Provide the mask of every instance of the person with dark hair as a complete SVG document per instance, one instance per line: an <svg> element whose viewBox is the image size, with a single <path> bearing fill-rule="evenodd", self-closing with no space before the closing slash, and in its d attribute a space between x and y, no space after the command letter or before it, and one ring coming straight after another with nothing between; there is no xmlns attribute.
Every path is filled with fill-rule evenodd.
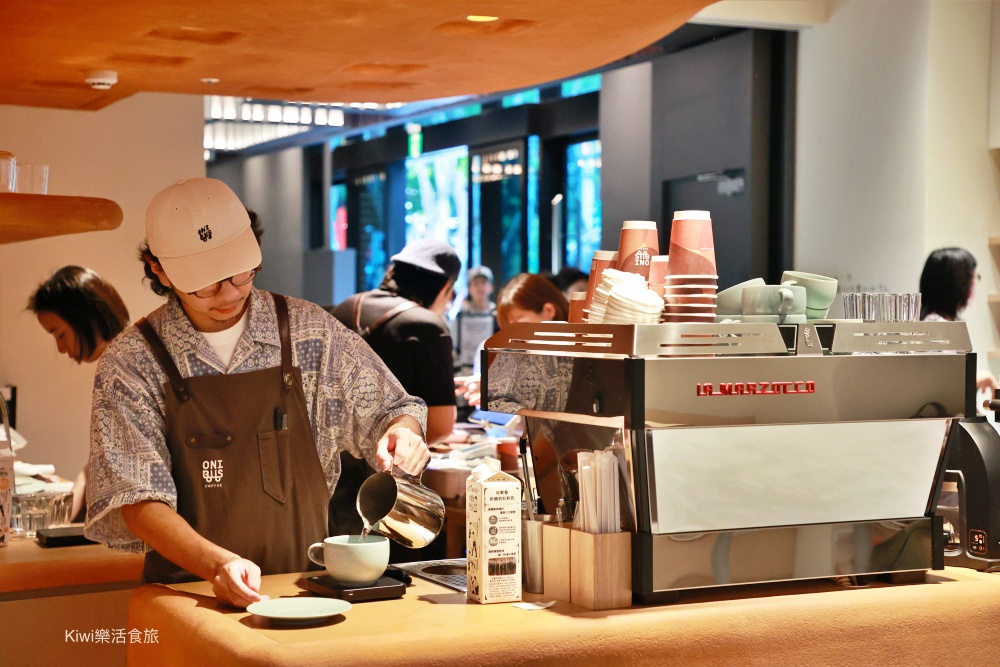
<svg viewBox="0 0 1000 667"><path fill-rule="evenodd" d="M129 323L129 313L122 299L114 287L89 268L72 265L57 270L52 276L40 284L28 299L27 310L32 312L43 329L55 338L58 352L68 356L79 364L84 362L91 363L98 360L108 345ZM87 469L85 465L74 482L71 516L74 522L84 520L86 512L86 493Z"/></svg>
<svg viewBox="0 0 1000 667"><path fill-rule="evenodd" d="M400 382L407 392L422 399L428 407L426 439L430 443L438 442L451 434L455 419L452 366L453 362L451 335L443 316L454 297L454 285L462 265L457 255L447 243L430 239L423 239L409 244L393 257L378 289L351 296L333 309L332 314L343 324L360 334Z"/></svg>
<svg viewBox="0 0 1000 667"><path fill-rule="evenodd" d="M77 266L65 266L57 271L48 279L39 285L28 301L27 309L34 313L40 325L55 338L59 354L65 354L78 363L95 361L100 357L108 343L129 324L129 312L115 288L90 269Z"/></svg>
<svg viewBox="0 0 1000 667"><path fill-rule="evenodd" d="M146 211L146 240L139 252L154 292L167 295L167 303L122 332L107 348L99 361L94 393L86 536L115 548L146 553L143 581L165 583L205 579L221 602L241 607L267 598L259 593L261 575L309 570L308 546L326 537L328 502L338 481L341 449L364 457L380 469L419 475L430 456L422 437L425 409L420 400L407 394L373 351L320 307L304 301L257 290L252 284L262 265L259 227L234 192L218 179L196 178L177 182L155 196Z"/></svg>
<svg viewBox="0 0 1000 667"><path fill-rule="evenodd" d="M921 297L921 321L956 321L975 295L975 288L981 276L976 271L977 263L973 255L965 249L954 247L933 250L926 260L920 277L919 286ZM999 386L993 374L987 371L979 371L977 375L977 388L981 391L994 392Z"/></svg>
<svg viewBox="0 0 1000 667"><path fill-rule="evenodd" d="M919 285L921 296L921 321L955 321L973 297L978 279L976 259L967 251L961 248L952 247L935 250L927 258L920 277Z"/></svg>
<svg viewBox="0 0 1000 667"><path fill-rule="evenodd" d="M555 283L563 293L565 297L569 300L573 292L579 292L587 290L589 275L578 268L573 266L565 266L555 276Z"/></svg>
<svg viewBox="0 0 1000 667"><path fill-rule="evenodd" d="M457 412L453 384L453 364L452 341L444 315L454 297L454 285L462 265L454 249L446 243L432 239L421 239L407 245L393 257L378 289L353 295L334 308L331 312L341 323L359 333L409 393L422 399L427 404L427 443L441 442L452 434ZM353 503L362 484L374 471L368 463L344 453L341 457L342 475L329 507L329 530L331 535L356 534L362 528L360 516L353 509ZM390 547L392 563L425 559L412 550L401 549L393 543ZM429 549L438 550L444 545L436 544Z"/></svg>
<svg viewBox="0 0 1000 667"><path fill-rule="evenodd" d="M553 280L544 274L521 273L510 280L502 289L497 300L497 319L501 329L512 323L525 322L564 321L568 320L568 302ZM468 403L477 407L481 405L481 371L471 375L456 379L456 393L465 397Z"/></svg>
<svg viewBox="0 0 1000 667"><path fill-rule="evenodd" d="M553 282L539 274L522 273L511 279L501 291L497 303L497 317L501 328L515 322L567 321L568 317L568 300Z"/></svg>

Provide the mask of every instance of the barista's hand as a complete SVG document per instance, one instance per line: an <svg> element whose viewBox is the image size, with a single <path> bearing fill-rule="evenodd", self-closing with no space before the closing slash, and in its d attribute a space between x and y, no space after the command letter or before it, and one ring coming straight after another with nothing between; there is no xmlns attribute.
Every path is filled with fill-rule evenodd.
<svg viewBox="0 0 1000 667"><path fill-rule="evenodd" d="M217 598L222 602L240 608L245 608L250 604L255 602L269 599L268 596L259 594L261 582L261 572L259 567L251 561L243 558L237 558L227 562L220 567L213 579L213 590Z"/></svg>
<svg viewBox="0 0 1000 667"><path fill-rule="evenodd" d="M464 397L467 403L472 407L480 408L481 400L480 390L481 378L479 374L465 376L457 376L454 378L455 386L455 395Z"/></svg>
<svg viewBox="0 0 1000 667"><path fill-rule="evenodd" d="M430 460L430 451L424 439L407 425L396 424L389 427L384 436L379 441L376 454L381 468L385 471L391 471L393 464L406 473L415 476L419 476Z"/></svg>
<svg viewBox="0 0 1000 667"><path fill-rule="evenodd" d="M998 389L998 383L996 378L990 371L982 371L977 373L977 391L990 391L990 397L992 400L994 392Z"/></svg>

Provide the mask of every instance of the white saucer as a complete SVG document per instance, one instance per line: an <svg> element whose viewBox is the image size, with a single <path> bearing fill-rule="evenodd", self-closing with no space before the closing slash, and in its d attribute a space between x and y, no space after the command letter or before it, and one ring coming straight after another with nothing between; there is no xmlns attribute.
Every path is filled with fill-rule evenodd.
<svg viewBox="0 0 1000 667"><path fill-rule="evenodd" d="M348 601L331 598L308 597L288 597L271 599L253 603L247 607L247 611L269 619L274 623L290 625L302 625L318 623L331 617L345 612L351 609L352 605Z"/></svg>
<svg viewBox="0 0 1000 667"><path fill-rule="evenodd" d="M15 476L15 492L20 495L40 492L45 490L45 483L40 480L28 477Z"/></svg>
<svg viewBox="0 0 1000 667"><path fill-rule="evenodd" d="M823 319L808 319L807 322L811 324L827 324L850 323L862 323L862 319L831 319L825 318Z"/></svg>

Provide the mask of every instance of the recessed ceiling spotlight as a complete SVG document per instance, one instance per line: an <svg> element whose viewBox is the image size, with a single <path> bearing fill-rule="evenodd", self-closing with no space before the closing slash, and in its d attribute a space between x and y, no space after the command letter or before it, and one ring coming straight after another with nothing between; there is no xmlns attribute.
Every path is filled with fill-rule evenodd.
<svg viewBox="0 0 1000 667"><path fill-rule="evenodd" d="M90 87L96 90L105 91L111 89L118 81L118 75L116 71L110 70L89 71L86 76L85 81Z"/></svg>
<svg viewBox="0 0 1000 667"><path fill-rule="evenodd" d="M499 19L499 17L493 16L474 15L470 15L466 17L468 21L477 22L488 22L495 21Z"/></svg>
<svg viewBox="0 0 1000 667"><path fill-rule="evenodd" d="M207 77L199 79L203 84L210 85L216 84L220 82L220 78Z"/></svg>

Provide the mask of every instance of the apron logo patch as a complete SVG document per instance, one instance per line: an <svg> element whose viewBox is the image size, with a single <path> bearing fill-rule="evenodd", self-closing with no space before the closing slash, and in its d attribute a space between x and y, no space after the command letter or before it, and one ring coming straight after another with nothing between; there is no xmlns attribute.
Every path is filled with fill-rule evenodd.
<svg viewBox="0 0 1000 667"><path fill-rule="evenodd" d="M204 484L204 488L221 488L221 483L223 476L223 461L219 459L217 460L207 460L202 462Z"/></svg>

